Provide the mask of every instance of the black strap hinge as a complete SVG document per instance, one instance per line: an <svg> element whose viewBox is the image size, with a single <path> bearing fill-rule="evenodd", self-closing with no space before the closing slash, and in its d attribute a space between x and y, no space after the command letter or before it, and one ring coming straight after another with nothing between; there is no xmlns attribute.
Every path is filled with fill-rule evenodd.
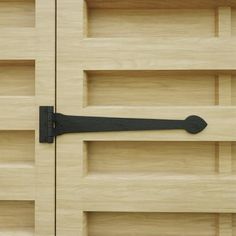
<svg viewBox="0 0 236 236"><path fill-rule="evenodd" d="M126 118L101 117L81 116L70 116L58 113L54 113L54 108L51 106L40 106L40 143L53 143L55 137L67 133L97 132L122 131L131 131L154 130L161 130L182 129L192 134L196 134L202 131L208 125L200 116L192 115L183 120L150 119Z"/></svg>

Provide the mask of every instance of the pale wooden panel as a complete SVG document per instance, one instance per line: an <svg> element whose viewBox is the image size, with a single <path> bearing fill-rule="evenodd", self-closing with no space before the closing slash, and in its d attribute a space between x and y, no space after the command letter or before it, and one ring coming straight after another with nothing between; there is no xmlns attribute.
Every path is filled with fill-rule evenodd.
<svg viewBox="0 0 236 236"><path fill-rule="evenodd" d="M98 173L105 174L136 174L149 174L153 173L160 174L210 174L216 173L216 144L213 142L114 142L110 141L104 142L95 142L87 142L87 152L88 174Z"/></svg>
<svg viewBox="0 0 236 236"><path fill-rule="evenodd" d="M190 0L186 1L172 0L165 1L159 0L86 0L87 3L90 8L134 8L132 9L141 8L169 8L167 9L176 8L208 8L206 7L213 8L223 6L229 6L236 7L236 4L234 0L206 0L208 1L202 0Z"/></svg>
<svg viewBox="0 0 236 236"><path fill-rule="evenodd" d="M87 212L87 218L88 236L131 236L135 235L144 236L155 236L159 235L164 236L178 236L182 235L195 236L216 236L216 231L217 227L216 224L217 214L200 214L182 213L178 214L168 213L124 213L116 212L112 213L106 212Z"/></svg>
<svg viewBox="0 0 236 236"><path fill-rule="evenodd" d="M111 179L111 175L94 174L82 179L77 180L76 189L68 186L67 190L74 191L73 195L77 197L80 208L85 211L139 211L162 212L203 212L216 213L220 212L225 213L236 213L236 201L235 197L236 191L235 176L200 176L190 175L186 177L186 175L180 176L172 175L174 176L156 175L145 175L141 176L137 175L121 175ZM70 200L70 191L64 191L64 197Z"/></svg>
<svg viewBox="0 0 236 236"><path fill-rule="evenodd" d="M88 37L106 37L110 38L115 37L176 37L180 36L189 37L209 37L215 35L215 14L214 9L184 9L175 10L165 9L161 10L153 9L143 9L139 10L129 9L88 9Z"/></svg>
<svg viewBox="0 0 236 236"><path fill-rule="evenodd" d="M216 85L215 72L189 72L183 71L182 73L169 71L165 72L155 71L89 71L87 74L87 100L88 105L97 106L167 106L186 106L215 105L216 101L215 85Z"/></svg>
<svg viewBox="0 0 236 236"><path fill-rule="evenodd" d="M3 236L31 236L35 235L34 232L34 202L32 201L0 201L0 235Z"/></svg>
<svg viewBox="0 0 236 236"><path fill-rule="evenodd" d="M236 8L232 9L232 35L235 36L236 34L236 9L234 9Z"/></svg>
<svg viewBox="0 0 236 236"><path fill-rule="evenodd" d="M0 27L33 27L35 23L35 0L0 0Z"/></svg>
<svg viewBox="0 0 236 236"><path fill-rule="evenodd" d="M0 96L30 96L34 95L35 91L35 72L34 61L0 61Z"/></svg>
<svg viewBox="0 0 236 236"><path fill-rule="evenodd" d="M200 135L188 135L183 131L106 133L98 134L83 134L65 135L57 139L57 208L57 224L59 236L89 235L86 229L88 222L82 211L93 212L116 211L135 212L188 212L213 213L235 212L235 177L229 174L191 175L167 175L154 173L117 175L112 176L108 173L93 173L85 176L87 169L83 141L152 141L159 140L168 141L172 140L199 141L230 141L235 140L234 120L236 115L233 107L218 106L198 107L173 107L115 106L93 106L85 107L84 100L87 96L85 71L94 70L101 71L140 70L214 70L218 76L218 69L223 73L230 74L235 70L236 44L234 40L214 37L200 38L175 37L171 38L110 38L85 38L87 29L86 4L81 0L60 0L58 4L58 54L57 111L67 114L82 115L133 117L156 118L184 118L190 114L200 115L210 124ZM88 0L89 10L93 8L138 8L142 11L148 4L150 9L173 4L171 8L180 8L184 9L195 8L211 8L222 5L223 1L138 1L134 0L122 1L112 1ZM236 4L231 0L229 4ZM214 225L218 224L216 219Z"/></svg>
<svg viewBox="0 0 236 236"><path fill-rule="evenodd" d="M14 28L14 30L11 28L1 28L0 26L0 46L1 56L0 60L11 60L15 59L24 60L31 60L35 59L36 53L36 33L34 28Z"/></svg>
<svg viewBox="0 0 236 236"><path fill-rule="evenodd" d="M4 156L0 157L3 161L0 165L0 202L4 200L27 200L34 201L35 209L32 214L31 219L32 224L26 230L22 222L22 230L12 227L7 228L5 233L0 231L0 235L11 235L24 236L28 235L43 236L55 236L55 172L55 149L54 145L47 145L39 144L38 136L39 136L38 111L39 105L54 105L55 95L55 0L42 0L38 1L32 0L0 0L0 49L1 53L0 58L0 78L0 105L1 109L0 120L0 135L3 134L1 141L2 149ZM26 210L21 214L27 214ZM23 215L22 218L27 217L27 215Z"/></svg>
<svg viewBox="0 0 236 236"><path fill-rule="evenodd" d="M35 105L35 101L34 97L29 96L25 97L19 97L3 96L1 97L0 98L0 105L1 109L0 118L0 130L34 130L35 128L36 109Z"/></svg>
<svg viewBox="0 0 236 236"><path fill-rule="evenodd" d="M236 61L234 60L236 56L236 41L228 38L215 38L165 38L145 39L141 38L137 39L133 38L107 39L98 38L94 39L89 38L75 43L80 48L77 50L69 44L66 44L61 51L64 56L64 52L71 53L76 59L75 61L71 61L70 66L79 69L81 68L85 70L132 70L136 69L143 70L179 70L183 69L198 70L218 70L219 68L222 70L234 70L236 67ZM74 78L67 75L61 83L65 80ZM78 57L78 52L82 56Z"/></svg>
<svg viewBox="0 0 236 236"><path fill-rule="evenodd" d="M34 200L35 198L35 170L33 166L28 166L28 167L11 164L12 165L6 166L0 166L0 190L1 188L0 195L0 199L3 200Z"/></svg>
<svg viewBox="0 0 236 236"><path fill-rule="evenodd" d="M0 148L1 152L0 159L0 166L8 165L12 165L13 163L14 167L16 164L21 165L33 165L34 161L34 156L35 156L34 152L35 146L34 148L35 142L35 136L33 131L0 131Z"/></svg>

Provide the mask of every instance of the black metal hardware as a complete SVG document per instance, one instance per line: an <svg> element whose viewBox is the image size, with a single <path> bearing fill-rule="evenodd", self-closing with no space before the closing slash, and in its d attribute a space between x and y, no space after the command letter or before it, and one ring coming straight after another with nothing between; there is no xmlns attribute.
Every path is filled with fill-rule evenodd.
<svg viewBox="0 0 236 236"><path fill-rule="evenodd" d="M196 134L202 131L208 124L199 116L192 115L188 117L184 120L176 120L154 119L147 119L125 118L98 117L84 116L71 116L65 115L58 113L54 113L52 106L40 106L40 143L53 143L55 137L67 133L90 132L97 132L120 131L131 131L154 130L164 130L179 129L183 129L192 134Z"/></svg>

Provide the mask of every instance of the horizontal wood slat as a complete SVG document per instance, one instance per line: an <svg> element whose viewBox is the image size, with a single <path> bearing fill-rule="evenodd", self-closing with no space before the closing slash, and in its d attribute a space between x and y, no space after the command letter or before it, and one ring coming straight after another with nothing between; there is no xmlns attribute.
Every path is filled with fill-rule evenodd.
<svg viewBox="0 0 236 236"><path fill-rule="evenodd" d="M35 128L36 111L37 107L35 107L35 98L30 96L26 97L14 97L2 96L4 97L0 97L0 105L1 109L0 118L0 130L34 130Z"/></svg>
<svg viewBox="0 0 236 236"><path fill-rule="evenodd" d="M79 51L83 56L74 61L80 67L85 70L105 70L109 68L109 70L130 70L134 69L145 70L185 70L189 69L194 70L235 70L236 66L236 62L234 59L236 56L236 42L229 39L213 38L195 38L191 39L183 38L166 38L144 39L140 38L136 39L127 38L111 39L84 39L78 43ZM74 48L69 45L69 49L67 46L61 49L62 52L67 50L72 53Z"/></svg>
<svg viewBox="0 0 236 236"><path fill-rule="evenodd" d="M236 213L236 199L233 197L236 193L235 177L230 176L226 177L214 176L161 176L163 175L149 176L127 176L121 175L120 178L111 178L110 175L105 176L93 175L93 176L82 179L78 181L78 191L76 191L78 201L84 203L80 205L84 211L124 211L177 212L223 212ZM65 195L70 199L69 192Z"/></svg>
<svg viewBox="0 0 236 236"><path fill-rule="evenodd" d="M1 53L0 60L24 59L26 60L35 58L37 53L36 52L36 41L37 31L33 28L14 28L14 30L11 28L1 28L0 26L0 49Z"/></svg>
<svg viewBox="0 0 236 236"><path fill-rule="evenodd" d="M34 200L35 198L35 168L32 166L24 167L26 166L21 166L15 167L14 165L8 166L0 166L0 199L3 200Z"/></svg>

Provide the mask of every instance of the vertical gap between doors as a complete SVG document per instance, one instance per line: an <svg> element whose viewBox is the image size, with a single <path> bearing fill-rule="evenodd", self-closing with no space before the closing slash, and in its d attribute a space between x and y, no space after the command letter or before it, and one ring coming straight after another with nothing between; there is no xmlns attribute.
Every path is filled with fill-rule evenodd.
<svg viewBox="0 0 236 236"><path fill-rule="evenodd" d="M55 113L57 110L57 0L55 0ZM54 199L55 205L55 214L54 223L55 227L54 232L55 232L55 236L57 235L57 141L55 136L55 177L54 175L55 181L54 179L55 185L55 201Z"/></svg>

